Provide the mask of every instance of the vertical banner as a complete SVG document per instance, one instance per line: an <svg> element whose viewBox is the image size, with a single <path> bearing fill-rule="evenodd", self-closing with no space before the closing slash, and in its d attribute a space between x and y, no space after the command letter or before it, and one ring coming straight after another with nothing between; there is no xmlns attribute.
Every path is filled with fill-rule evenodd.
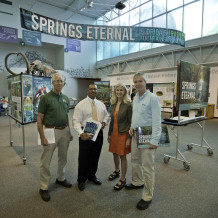
<svg viewBox="0 0 218 218"><path fill-rule="evenodd" d="M52 89L51 80L51 78L49 77L47 77L33 76L33 120L37 120L38 107L41 96L42 96L47 93Z"/></svg>
<svg viewBox="0 0 218 218"><path fill-rule="evenodd" d="M110 107L110 81L95 81L94 83L97 87L98 88L98 92L96 98L101 101L107 106L105 107Z"/></svg>
<svg viewBox="0 0 218 218"><path fill-rule="evenodd" d="M19 75L13 77L8 80L9 96L9 116L10 116L14 119L20 123L22 123L22 118L21 97L22 93L21 86L21 76Z"/></svg>
<svg viewBox="0 0 218 218"><path fill-rule="evenodd" d="M209 87L210 73L210 68L208 67L190 63L181 61L179 61L178 64L177 88L177 110L184 110L195 109L204 108L208 106Z"/></svg>
<svg viewBox="0 0 218 218"><path fill-rule="evenodd" d="M28 123L33 121L33 100L32 83L32 75L22 75L22 84L23 102L23 123Z"/></svg>

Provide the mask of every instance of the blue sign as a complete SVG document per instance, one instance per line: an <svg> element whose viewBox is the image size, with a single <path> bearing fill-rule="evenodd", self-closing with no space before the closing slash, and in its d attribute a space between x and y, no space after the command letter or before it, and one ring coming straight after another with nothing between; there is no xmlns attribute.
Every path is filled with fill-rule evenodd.
<svg viewBox="0 0 218 218"><path fill-rule="evenodd" d="M23 34L22 38L23 42L25 42L26 45L41 46L42 46L41 37L41 33L39 32L29 31L23 30L22 33Z"/></svg>
<svg viewBox="0 0 218 218"><path fill-rule="evenodd" d="M67 52L69 51L80 52L81 52L81 42L78 40L67 38L66 42Z"/></svg>
<svg viewBox="0 0 218 218"><path fill-rule="evenodd" d="M3 26L0 26L0 41L5 41L14 43L18 43L18 34L17 29Z"/></svg>

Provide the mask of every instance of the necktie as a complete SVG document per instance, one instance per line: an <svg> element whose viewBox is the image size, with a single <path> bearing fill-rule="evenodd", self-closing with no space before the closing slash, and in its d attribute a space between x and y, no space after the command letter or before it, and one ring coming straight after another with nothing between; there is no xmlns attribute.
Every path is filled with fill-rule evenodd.
<svg viewBox="0 0 218 218"><path fill-rule="evenodd" d="M91 105L92 109L92 119L96 121L98 121L97 112L96 105L95 107L95 102L93 101Z"/></svg>

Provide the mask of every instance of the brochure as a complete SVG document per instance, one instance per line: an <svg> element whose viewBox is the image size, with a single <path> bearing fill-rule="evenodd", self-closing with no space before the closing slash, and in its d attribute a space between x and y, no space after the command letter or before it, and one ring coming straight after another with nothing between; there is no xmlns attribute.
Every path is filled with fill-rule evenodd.
<svg viewBox="0 0 218 218"><path fill-rule="evenodd" d="M51 144L55 143L55 139L54 128L45 128L43 129L45 137L48 141L49 144ZM41 145L41 139L39 133L38 136L38 145Z"/></svg>
<svg viewBox="0 0 218 218"><path fill-rule="evenodd" d="M84 129L84 133L88 133L92 134L91 140L94 141L96 141L98 134L102 126L103 125L99 122L92 119L88 119L86 123L86 125Z"/></svg>
<svg viewBox="0 0 218 218"><path fill-rule="evenodd" d="M137 146L139 148L149 148L150 141L152 138L152 127L150 126L146 126L142 127L138 127L136 130ZM161 128L162 128L161 132L161 136L159 141L158 146L165 146L170 144L168 143L170 143L168 130L166 125L162 125Z"/></svg>

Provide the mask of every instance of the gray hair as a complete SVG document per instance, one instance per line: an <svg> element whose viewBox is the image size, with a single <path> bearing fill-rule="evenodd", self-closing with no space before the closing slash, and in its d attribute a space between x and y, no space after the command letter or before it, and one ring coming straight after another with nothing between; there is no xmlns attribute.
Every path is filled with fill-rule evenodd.
<svg viewBox="0 0 218 218"><path fill-rule="evenodd" d="M66 79L64 75L58 72L57 72L53 74L52 75L52 83L55 81L57 77L61 78L61 81L62 79L64 86L66 82Z"/></svg>
<svg viewBox="0 0 218 218"><path fill-rule="evenodd" d="M146 82L146 78L145 74L141 72L137 72L133 77L133 83L135 78L135 77L140 76L142 77L145 82Z"/></svg>

